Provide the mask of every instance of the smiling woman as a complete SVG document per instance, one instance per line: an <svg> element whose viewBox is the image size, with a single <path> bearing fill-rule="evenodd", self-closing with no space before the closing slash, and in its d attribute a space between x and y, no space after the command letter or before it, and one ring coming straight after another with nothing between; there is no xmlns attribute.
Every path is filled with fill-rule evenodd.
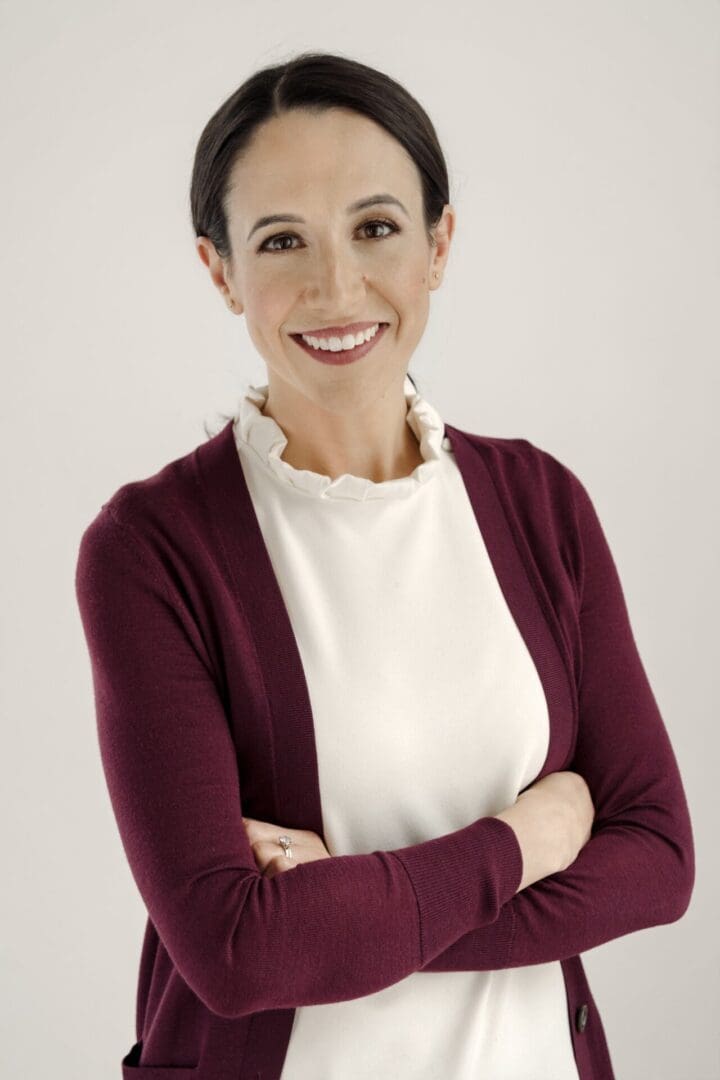
<svg viewBox="0 0 720 1080"><path fill-rule="evenodd" d="M191 204L197 251L223 304L243 318L268 371L268 385L247 388L222 431L151 476L123 484L82 535L75 585L92 661L100 748L111 800L131 868L148 912L138 983L136 1040L123 1060L123 1078L192 1076L199 1080L365 1080L369 1077L530 1080L614 1080L603 1028L579 955L589 947L683 915L694 883L694 854L688 809L672 749L636 647L615 564L589 495L572 470L526 439L472 434L451 426L417 391L406 370L428 320L430 295L443 276L454 226L445 164L433 126L418 102L391 77L348 58L312 53L255 73L216 112L201 134L192 175Z"/></svg>

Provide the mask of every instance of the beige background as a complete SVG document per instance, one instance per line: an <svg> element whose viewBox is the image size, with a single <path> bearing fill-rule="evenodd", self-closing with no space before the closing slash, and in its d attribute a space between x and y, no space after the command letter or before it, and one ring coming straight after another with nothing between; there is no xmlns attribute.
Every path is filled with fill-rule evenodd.
<svg viewBox="0 0 720 1080"><path fill-rule="evenodd" d="M96 746L89 663L74 600L73 576L80 532L119 484L147 475L206 439L202 424L230 406L243 380L265 376L241 319L229 316L194 250L187 201L196 138L212 112L254 69L308 48L337 51L382 68L405 84L431 113L447 156L458 225L445 283L433 296L430 323L410 366L422 392L454 425L485 434L528 437L569 465L587 485L606 529L623 580L636 638L680 763L696 834L697 880L691 907L680 922L627 935L583 955L619 1080L713 1080L718 1077L718 632L717 378L720 295L719 5L708 0L647 0L354 3L311 2L12 2L0 4L3 156L2 528L3 932L0 1072L6 1078L112 1079L134 1038L135 986L145 914L117 835Z"/></svg>

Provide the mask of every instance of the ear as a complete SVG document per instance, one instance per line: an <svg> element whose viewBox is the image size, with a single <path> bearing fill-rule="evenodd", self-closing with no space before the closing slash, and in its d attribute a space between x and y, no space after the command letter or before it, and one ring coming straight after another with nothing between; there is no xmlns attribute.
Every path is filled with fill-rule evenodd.
<svg viewBox="0 0 720 1080"><path fill-rule="evenodd" d="M229 279L228 268L226 262L218 253L212 240L204 236L198 236L195 241L196 249L201 260L208 269L213 284L218 290L224 301L231 311L238 314L242 312L242 307L233 296Z"/></svg>
<svg viewBox="0 0 720 1080"><path fill-rule="evenodd" d="M456 222L456 214L454 209L450 204L446 204L443 209L442 216L432 231L435 241L430 268L431 287L438 287L449 257L451 242Z"/></svg>

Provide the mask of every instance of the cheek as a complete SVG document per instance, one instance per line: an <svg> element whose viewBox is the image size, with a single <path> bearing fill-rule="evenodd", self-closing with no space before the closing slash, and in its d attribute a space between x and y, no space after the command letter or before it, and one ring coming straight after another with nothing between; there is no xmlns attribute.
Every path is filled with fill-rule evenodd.
<svg viewBox="0 0 720 1080"><path fill-rule="evenodd" d="M407 304L414 304L425 298L428 292L428 274L426 265L418 263L412 264L405 263L404 265L399 265L393 277L393 289L399 299Z"/></svg>
<svg viewBox="0 0 720 1080"><path fill-rule="evenodd" d="M246 318L249 326L254 325L260 333L272 334L273 328L285 322L288 310L296 303L297 293L297 286L290 282L287 275L281 276L274 274L255 279L252 285L245 293L246 302L245 307Z"/></svg>
<svg viewBox="0 0 720 1080"><path fill-rule="evenodd" d="M407 294L413 294L427 289L428 268L427 257L425 251L402 249L398 248L392 253L392 257L383 260L383 264L376 267L377 272L385 279L392 281L397 289Z"/></svg>

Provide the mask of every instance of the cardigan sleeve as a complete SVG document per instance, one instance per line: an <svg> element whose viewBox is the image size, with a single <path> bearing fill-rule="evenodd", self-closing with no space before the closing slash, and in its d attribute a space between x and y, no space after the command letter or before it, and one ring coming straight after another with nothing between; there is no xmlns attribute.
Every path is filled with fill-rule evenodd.
<svg viewBox="0 0 720 1080"><path fill-rule="evenodd" d="M425 965L424 970L492 970L562 960L634 931L678 920L688 908L694 884L695 868L693 835L687 802L676 758L635 641L617 569L593 503L583 483L563 465L570 486L578 542L579 622L582 666L579 689L579 726L573 759L565 767L585 777L596 812L591 836L569 868L541 879L511 898L493 924L468 932Z"/></svg>
<svg viewBox="0 0 720 1080"><path fill-rule="evenodd" d="M469 929L491 923L521 882L523 860L517 837L508 823L489 816L448 834L397 850L338 856L305 864L269 878L258 871L242 820L242 800L236 751L221 692L200 632L180 587L140 528L105 505L82 535L75 573L76 595L90 659L100 754L114 816L130 869L147 911L181 977L212 1012L229 1019L264 1010L346 1000L373 993L412 974Z"/></svg>

